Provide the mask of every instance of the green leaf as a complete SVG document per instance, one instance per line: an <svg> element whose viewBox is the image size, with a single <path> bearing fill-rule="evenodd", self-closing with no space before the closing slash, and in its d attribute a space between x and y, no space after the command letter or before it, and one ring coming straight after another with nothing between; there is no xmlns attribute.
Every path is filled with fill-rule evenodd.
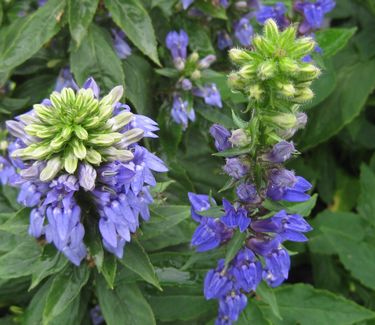
<svg viewBox="0 0 375 325"><path fill-rule="evenodd" d="M152 70L151 66L148 61L142 57L133 54L129 57L123 62L124 66L124 70L126 74L126 90L127 88L126 97L132 102L138 114L149 115L152 109L152 83L151 85Z"/></svg>
<svg viewBox="0 0 375 325"><path fill-rule="evenodd" d="M309 111L310 115L310 119L306 129L301 135L300 149L307 149L327 140L339 132L342 128L353 120L359 114L369 95L375 87L375 60L369 61L360 61L357 53L352 47L347 50L342 52L336 56L335 65L338 69L337 78L337 87L333 93L314 109Z"/></svg>
<svg viewBox="0 0 375 325"><path fill-rule="evenodd" d="M104 2L106 6L111 14L114 21L126 34L129 39L146 55L152 59L156 64L160 65L160 64L157 52L157 44L154 31L151 20L147 12L139 0L105 0Z"/></svg>
<svg viewBox="0 0 375 325"><path fill-rule="evenodd" d="M29 221L30 209L27 208L23 208L16 212L17 213L12 214L10 218L0 225L0 230L16 235L27 235L27 230L29 225Z"/></svg>
<svg viewBox="0 0 375 325"><path fill-rule="evenodd" d="M68 0L68 13L69 27L71 35L76 44L78 48L87 33L87 30L92 21L96 11L99 1L100 0L82 0L78 1L74 0Z"/></svg>
<svg viewBox="0 0 375 325"><path fill-rule="evenodd" d="M39 258L41 253L40 248L36 241L30 237L22 237L22 241L12 250L5 254L0 257L0 278L4 279L17 278L23 276L29 275L33 272L33 268L36 262Z"/></svg>
<svg viewBox="0 0 375 325"><path fill-rule="evenodd" d="M256 292L262 300L264 302L269 306L273 314L280 320L282 320L282 316L281 316L277 300L275 295L273 289L268 288L264 282L263 282L257 287Z"/></svg>
<svg viewBox="0 0 375 325"><path fill-rule="evenodd" d="M316 39L318 44L322 49L324 57L328 57L332 56L344 48L355 33L358 28L354 27L352 28L329 28L316 32Z"/></svg>
<svg viewBox="0 0 375 325"><path fill-rule="evenodd" d="M142 277L142 279L158 288L160 290L162 290L155 272L153 265L152 265L148 256L141 244L134 237L129 245L128 243L125 247L125 251L124 256L120 261L122 264L128 268Z"/></svg>
<svg viewBox="0 0 375 325"><path fill-rule="evenodd" d="M48 41L61 29L60 22L61 15L65 6L65 0L49 0L47 4L31 14L16 20L10 25L1 29L0 34L0 85L4 82L12 69L24 62L32 56Z"/></svg>
<svg viewBox="0 0 375 325"><path fill-rule="evenodd" d="M253 299L249 299L247 305L245 309L240 315L238 321L235 325L247 325L251 324L258 325L272 325L272 323L267 319L265 317L255 301Z"/></svg>
<svg viewBox="0 0 375 325"><path fill-rule="evenodd" d="M51 275L60 272L65 266L68 262L67 258L63 254L56 250L56 248L51 245L44 246L44 250L39 260L35 262L32 272L32 282L28 290L30 290L36 287L42 280Z"/></svg>
<svg viewBox="0 0 375 325"><path fill-rule="evenodd" d="M239 155L248 153L250 152L250 148L242 148L238 147L236 148L231 148L224 151L219 152L212 154L213 156L224 157L230 157Z"/></svg>
<svg viewBox="0 0 375 325"><path fill-rule="evenodd" d="M149 221L141 226L143 231L142 240L146 240L162 234L162 233L175 226L186 219L190 218L190 206L181 206L168 205L164 206L151 206L150 208L152 215Z"/></svg>
<svg viewBox="0 0 375 325"><path fill-rule="evenodd" d="M211 301L208 301L202 296L176 295L170 296L152 296L149 298L149 302L154 312L157 319L164 322L168 322L179 320L187 321L191 320L191 321L210 313L211 313L215 310L216 306L215 302Z"/></svg>
<svg viewBox="0 0 375 325"><path fill-rule="evenodd" d="M375 175L373 171L365 165L361 165L360 184L360 196L359 196L357 209L361 216L365 219L371 224L375 225L375 200L374 202L375 194Z"/></svg>
<svg viewBox="0 0 375 325"><path fill-rule="evenodd" d="M265 305L260 305L262 312L271 318L272 324L279 325L293 325L297 324L304 325L348 325L358 323L375 317L375 313L351 301L323 290L318 290L308 285L303 284L285 285L280 288L274 290L281 315L283 319L279 320L270 313L270 307Z"/></svg>
<svg viewBox="0 0 375 325"><path fill-rule="evenodd" d="M78 83L82 85L88 77L93 76L102 88L102 91L107 91L118 85L126 86L124 82L125 78L120 59L116 55L110 42L110 38L106 31L100 27L92 24L88 30L86 37L83 40L80 47L71 53L70 60L71 69Z"/></svg>
<svg viewBox="0 0 375 325"><path fill-rule="evenodd" d="M198 1L198 2L194 4L194 6L201 10L204 13L215 18L226 20L227 19L226 10L225 8L219 5L212 2L202 1Z"/></svg>
<svg viewBox="0 0 375 325"><path fill-rule="evenodd" d="M155 69L155 72L160 75L169 78L175 78L179 76L179 71L173 68L162 68L160 69Z"/></svg>
<svg viewBox="0 0 375 325"><path fill-rule="evenodd" d="M97 277L96 293L98 298L100 307L107 325L153 325L157 325L151 308L143 296L142 293L136 284L117 283L114 290L107 289L106 282L101 277Z"/></svg>
<svg viewBox="0 0 375 325"><path fill-rule="evenodd" d="M189 20L185 19L182 26L187 33L189 37L189 48L193 51L198 52L201 56L205 56L211 54L215 54L215 50L212 44L211 39L208 28L204 27L200 22L194 22L193 20Z"/></svg>
<svg viewBox="0 0 375 325"><path fill-rule="evenodd" d="M79 268L71 264L63 271L56 275L53 280L48 292L47 299L43 312L43 322L47 324L57 316L61 314L74 299L79 295L82 288L87 282L90 274L90 270L84 262Z"/></svg>
<svg viewBox="0 0 375 325"><path fill-rule="evenodd" d="M106 253L104 257L103 266L102 264L101 272L103 276L107 282L108 286L112 289L114 288L114 284L116 276L117 266L117 261L116 257L112 254L110 254Z"/></svg>
<svg viewBox="0 0 375 325"><path fill-rule="evenodd" d="M315 207L318 196L317 194L314 194L310 199L304 202L300 202L296 203L297 202L278 201L274 201L267 199L263 202L263 207L271 211L273 211L277 212L281 210L285 210L288 214L299 214L302 216L306 217L310 215L313 208Z"/></svg>
<svg viewBox="0 0 375 325"><path fill-rule="evenodd" d="M218 218L222 217L225 213L220 206L216 206L203 211L194 211L197 213L202 216L217 218Z"/></svg>
<svg viewBox="0 0 375 325"><path fill-rule="evenodd" d="M244 239L245 241L247 234L245 230L245 232L241 232L237 230L231 240L229 241L225 257L225 265L228 265L231 261L236 255L243 245Z"/></svg>

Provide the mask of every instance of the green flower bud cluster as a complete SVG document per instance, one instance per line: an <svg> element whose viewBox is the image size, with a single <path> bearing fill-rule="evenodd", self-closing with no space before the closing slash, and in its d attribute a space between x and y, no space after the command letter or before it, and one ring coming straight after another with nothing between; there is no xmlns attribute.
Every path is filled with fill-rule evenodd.
<svg viewBox="0 0 375 325"><path fill-rule="evenodd" d="M41 173L40 180L45 181L52 179L62 169L71 174L75 173L79 162L97 165L104 161L128 161L133 159L133 153L126 148L131 144L140 140L143 136L144 131L137 128L122 132L124 127L133 120L133 114L124 110L118 114L114 114L114 107L123 95L123 88L119 86L114 88L109 94L100 100L95 97L92 89L81 89L76 92L70 88L65 88L59 93L54 91L50 97L50 103L34 105L32 112L20 116L20 123L25 126L23 130L28 147L16 150L12 153L12 157L19 158L23 160L31 160L46 161L46 166Z"/></svg>
<svg viewBox="0 0 375 325"><path fill-rule="evenodd" d="M289 107L293 104L301 104L312 99L314 94L310 88L312 81L320 75L320 69L313 64L301 61L304 57L312 52L316 44L312 38L308 37L296 38L296 28L292 26L280 32L275 22L270 18L265 25L263 35L258 35L253 38L253 50L239 49L232 49L229 53L230 59L240 68L230 74L228 80L230 87L235 91L239 91L245 94L253 105L259 107L268 107L271 109L277 107Z"/></svg>

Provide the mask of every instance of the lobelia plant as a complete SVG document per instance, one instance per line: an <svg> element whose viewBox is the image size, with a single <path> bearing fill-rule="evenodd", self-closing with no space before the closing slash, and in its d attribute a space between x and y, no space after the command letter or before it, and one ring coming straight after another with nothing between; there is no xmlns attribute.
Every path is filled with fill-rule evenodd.
<svg viewBox="0 0 375 325"><path fill-rule="evenodd" d="M98 224L104 247L119 258L122 258L125 244L131 241L131 234L136 232L140 222L139 217L149 221L150 215L148 207L153 200L148 188L157 185L152 171L167 172L163 161L137 143L144 137L157 137L153 132L158 130L157 124L148 117L131 113L129 106L120 103L124 89L120 86L113 88L109 94L101 98L99 88L94 79L89 78L81 89L65 88L60 91L55 91L40 104L35 104L30 111L6 122L7 129L11 135L8 140L7 154L1 158L2 166L0 173L1 182L20 188L18 202L27 207L31 208L29 234L37 238L44 236L48 243L53 243L74 265L79 265L84 257L91 258L84 241L86 225Z"/></svg>
<svg viewBox="0 0 375 325"><path fill-rule="evenodd" d="M290 139L296 131L306 125L307 117L301 110L302 104L312 99L313 93L310 87L313 80L319 77L321 70L312 63L306 63L303 59L313 51L316 44L311 37L298 38L296 27L291 26L280 32L275 21L270 19L265 22L263 35L254 36L252 49L232 49L229 53L230 58L239 68L228 76L229 88L248 96L248 105L246 111L251 116L249 121L243 121L233 112L233 119L238 129L230 131L218 124L213 125L210 130L220 156L226 157L226 163L222 170L232 178L225 188L235 188L236 200L232 203L224 198L222 209L216 206L214 199L207 195L189 193L192 217L199 225L193 235L191 243L200 252L211 250L228 243L226 258L218 261L218 266L207 273L204 282L204 294L206 299L217 299L219 303L219 310L216 324L231 324L236 321L247 303L247 295L256 290L262 279L271 287L278 286L287 279L290 267L290 256L283 243L288 241L303 242L308 240L304 233L313 230L300 214L291 213L290 204L309 200L310 195L306 193L312 186L307 180L284 167L284 163L297 152Z"/></svg>

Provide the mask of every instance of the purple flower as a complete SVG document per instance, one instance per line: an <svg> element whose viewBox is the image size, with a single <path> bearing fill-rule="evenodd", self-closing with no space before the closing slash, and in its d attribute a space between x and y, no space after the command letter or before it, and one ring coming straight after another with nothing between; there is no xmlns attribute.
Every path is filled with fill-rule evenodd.
<svg viewBox="0 0 375 325"><path fill-rule="evenodd" d="M226 158L226 163L223 169L228 175L236 179L239 179L247 175L250 169L249 164L243 160L239 158Z"/></svg>
<svg viewBox="0 0 375 325"><path fill-rule="evenodd" d="M192 88L192 83L189 79L185 78L181 81L181 88L186 91L193 89Z"/></svg>
<svg viewBox="0 0 375 325"><path fill-rule="evenodd" d="M207 251L213 249L217 247L224 241L230 238L231 233L222 222L218 219L214 219L209 217L207 218L201 218L201 223L197 228L193 234L191 244L197 247L197 252L202 252Z"/></svg>
<svg viewBox="0 0 375 325"><path fill-rule="evenodd" d="M125 40L125 34L123 31L116 29L112 29L113 41L113 45L117 54L117 56L121 59L125 59L129 56L131 55L132 51L130 47L126 41Z"/></svg>
<svg viewBox="0 0 375 325"><path fill-rule="evenodd" d="M75 82L72 74L69 68L67 67L61 69L58 77L56 83L55 87L55 91L59 92L64 88L71 88L75 90L78 90L79 88Z"/></svg>
<svg viewBox="0 0 375 325"><path fill-rule="evenodd" d="M263 236L261 235L257 237L251 237L247 242L247 247L257 254L262 256L266 256L270 254L275 250L279 248L282 240L279 236L271 237Z"/></svg>
<svg viewBox="0 0 375 325"><path fill-rule="evenodd" d="M221 108L222 106L221 96L215 84L210 84L212 85L205 85L204 87L200 88L194 88L193 91L193 95L200 97L202 97L207 105L214 106Z"/></svg>
<svg viewBox="0 0 375 325"><path fill-rule="evenodd" d="M312 230L312 227L305 221L303 217L297 214L289 215L284 211L286 210L282 210L270 218L254 221L251 223L251 228L257 232L273 232L279 234L283 240L287 240L300 242L307 241L307 237L301 233L307 232Z"/></svg>
<svg viewBox="0 0 375 325"><path fill-rule="evenodd" d="M228 293L225 297L222 297L219 301L219 314L221 317L225 317L231 320L232 321L237 321L240 314L247 304L247 299L246 295L245 295L238 290L232 290L232 291Z"/></svg>
<svg viewBox="0 0 375 325"><path fill-rule="evenodd" d="M249 20L245 17L242 17L235 25L235 35L236 37L243 46L250 46L252 41L253 29L251 25Z"/></svg>
<svg viewBox="0 0 375 325"><path fill-rule="evenodd" d="M300 24L299 31L301 34L305 34L322 27L324 19L324 15L332 10L335 6L335 1L331 0L317 0L316 2L304 1L297 1L294 5L295 10L303 14L304 18L303 22Z"/></svg>
<svg viewBox="0 0 375 325"><path fill-rule="evenodd" d="M207 195L201 194L197 194L190 192L189 191L188 196L191 206L191 213L192 217L196 222L200 222L203 218L198 212L207 210L212 207L211 206L211 202L212 203L216 204L215 200Z"/></svg>
<svg viewBox="0 0 375 325"><path fill-rule="evenodd" d="M287 10L283 2L279 2L272 6L261 6L259 10L257 11L256 16L257 21L261 24L265 24L266 20L271 19L275 20L277 24L280 28L284 28L288 26L289 22L285 15Z"/></svg>
<svg viewBox="0 0 375 325"><path fill-rule="evenodd" d="M290 267L290 257L288 253L285 249L280 248L272 252L272 253L265 257L265 262L266 266L263 272L263 279L272 287L278 286L287 279Z"/></svg>
<svg viewBox="0 0 375 325"><path fill-rule="evenodd" d="M28 232L32 237L38 238L45 233L44 220L45 222L45 208L41 207L42 208L35 208L31 210L30 217L30 223L29 227Z"/></svg>
<svg viewBox="0 0 375 325"><path fill-rule="evenodd" d="M99 305L96 305L94 308L90 309L90 317L93 324L94 325L99 325L103 323L104 323L104 318L102 315L102 313Z"/></svg>
<svg viewBox="0 0 375 325"><path fill-rule="evenodd" d="M77 192L79 188L79 184L77 179L74 175L65 174L60 176L57 180L53 180L49 185L50 189L47 193L46 197L43 203L44 206L50 205L54 207L61 203L65 209L68 209L72 203L73 195Z"/></svg>
<svg viewBox="0 0 375 325"><path fill-rule="evenodd" d="M285 169L273 169L270 173L269 178L269 182L267 190L267 196L271 199L276 201L281 200L292 202L302 202L308 200L311 196L305 193L305 192L311 189L312 185L308 181L303 178L299 176L296 177L293 172Z"/></svg>
<svg viewBox="0 0 375 325"><path fill-rule="evenodd" d="M173 119L176 123L181 124L182 124L183 128L186 129L188 125L188 120L195 121L195 112L193 108L189 108L188 102L183 100L180 96L176 95L174 97L172 110L171 113Z"/></svg>
<svg viewBox="0 0 375 325"><path fill-rule="evenodd" d="M216 61L216 56L212 54L208 55L201 60L199 62L199 68L201 69L205 69L209 68L212 63Z"/></svg>
<svg viewBox="0 0 375 325"><path fill-rule="evenodd" d="M237 195L240 200L246 203L256 203L260 202L260 198L257 192L256 188L254 184L246 183L242 183L237 187L236 192Z"/></svg>
<svg viewBox="0 0 375 325"><path fill-rule="evenodd" d="M181 0L181 1L183 8L184 9L186 10L194 1L195 0Z"/></svg>
<svg viewBox="0 0 375 325"><path fill-rule="evenodd" d="M231 135L230 131L225 128L224 126L217 124L213 124L210 128L209 132L215 140L215 146L218 151L223 151L231 148L232 146L230 142L229 141L229 137L230 139Z"/></svg>
<svg viewBox="0 0 375 325"><path fill-rule="evenodd" d="M274 146L270 152L262 156L262 158L266 161L272 162L275 163L282 163L289 159L294 152L295 152L295 148L293 142L281 141Z"/></svg>
<svg viewBox="0 0 375 325"><path fill-rule="evenodd" d="M11 185L16 181L18 177L16 176L18 175L14 166L6 159L4 157L0 156L0 182L3 186L7 184Z"/></svg>
<svg viewBox="0 0 375 325"><path fill-rule="evenodd" d="M230 228L234 228L238 227L241 232L244 232L248 227L250 225L251 219L247 217L247 210L241 207L237 207L235 208L230 202L225 199L223 199L223 205L225 212L225 216L221 217L221 221L228 227Z"/></svg>
<svg viewBox="0 0 375 325"><path fill-rule="evenodd" d="M220 298L224 296L231 290L232 286L232 282L230 279L230 274L228 274L228 270L224 272L224 266L225 262L222 258L218 263L217 269L211 269L206 275L204 282L204 295L206 299Z"/></svg>
<svg viewBox="0 0 375 325"><path fill-rule="evenodd" d="M217 41L218 47L220 50L224 50L225 48L229 48L233 46L233 42L229 35L226 31L219 31L217 34Z"/></svg>
<svg viewBox="0 0 375 325"><path fill-rule="evenodd" d="M21 186L20 191L17 198L17 202L27 207L33 207L40 203L40 201L42 197L48 190L48 185L47 183L37 182L33 182L25 181Z"/></svg>
<svg viewBox="0 0 375 325"><path fill-rule="evenodd" d="M170 50L172 57L175 62L179 60L185 61L185 60L187 56L187 47L189 42L189 38L187 34L184 30L180 30L179 32L175 31L172 31L167 34L166 41L166 45L169 50Z"/></svg>

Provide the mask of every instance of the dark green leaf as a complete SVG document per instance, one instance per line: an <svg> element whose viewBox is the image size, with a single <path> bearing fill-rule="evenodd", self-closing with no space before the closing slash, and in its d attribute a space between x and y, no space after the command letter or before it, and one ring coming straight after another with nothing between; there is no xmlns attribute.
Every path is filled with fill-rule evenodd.
<svg viewBox="0 0 375 325"><path fill-rule="evenodd" d="M228 265L242 247L245 239L246 239L247 233L245 232L241 232L237 230L234 235L232 239L229 241L225 257L225 264Z"/></svg>
<svg viewBox="0 0 375 325"><path fill-rule="evenodd" d="M155 72L160 75L163 76L170 78L175 78L179 76L179 72L175 69L171 68L162 68L160 69L155 69Z"/></svg>
<svg viewBox="0 0 375 325"><path fill-rule="evenodd" d="M277 201L273 201L268 199L263 202L263 207L271 211L273 211L277 212L281 210L286 210L287 213L292 214L299 214L305 217L309 216L316 203L318 195L314 194L308 201L295 203L297 202Z"/></svg>
<svg viewBox="0 0 375 325"><path fill-rule="evenodd" d="M125 86L124 81L124 75L120 59L117 56L109 40L109 36L104 29L92 24L88 30L86 37L83 40L80 47L71 53L70 60L71 68L78 83L82 85L87 78L91 76L95 78L99 85L103 88L102 91L107 91L114 87L114 86L121 85Z"/></svg>
<svg viewBox="0 0 375 325"><path fill-rule="evenodd" d="M98 298L100 307L106 322L109 325L154 325L156 322L151 308L143 296L140 290L136 284L117 283L114 290L108 289L105 281L101 277L97 277L96 293Z"/></svg>
<svg viewBox="0 0 375 325"><path fill-rule="evenodd" d="M100 0L82 0L78 1L74 0L68 0L68 15L70 32L72 37L76 43L77 47L79 47L82 41L87 34L87 30L92 21L96 11L99 1Z"/></svg>
<svg viewBox="0 0 375 325"><path fill-rule="evenodd" d="M250 152L250 148L242 148L238 147L236 148L231 148L227 150L219 152L213 154L214 156L223 157L230 157L239 155L248 153Z"/></svg>
<svg viewBox="0 0 375 325"><path fill-rule="evenodd" d="M1 29L0 34L0 84L3 83L12 69L24 62L34 54L60 30L60 20L65 4L65 0L49 0L47 4L32 14L16 20L9 26Z"/></svg>
<svg viewBox="0 0 375 325"><path fill-rule="evenodd" d="M106 279L108 286L112 289L113 289L116 275L117 267L117 261L116 257L112 254L110 254L106 253L104 257L103 266L102 264L101 272L105 279Z"/></svg>
<svg viewBox="0 0 375 325"><path fill-rule="evenodd" d="M76 297L79 296L81 290L88 280L90 272L86 264L83 263L79 268L70 263L67 268L66 268L54 277L51 286L48 291L47 300L43 312L43 322L47 324L57 316L61 314Z"/></svg>
<svg viewBox="0 0 375 325"><path fill-rule="evenodd" d="M237 325L247 325L251 324L258 325L272 325L272 323L267 319L265 317L255 301L253 299L249 299L246 309L240 314Z"/></svg>
<svg viewBox="0 0 375 325"><path fill-rule="evenodd" d="M310 286L301 284L295 285L285 285L275 290L274 291L280 311L283 320L279 320L270 313L270 307L264 305L260 305L263 313L270 317L272 324L293 325L297 324L304 325L348 325L357 323L365 320L375 318L374 312L341 297L333 294L327 291L314 289Z"/></svg>
<svg viewBox="0 0 375 325"><path fill-rule="evenodd" d="M329 28L316 32L316 39L318 44L322 49L324 57L328 57L332 56L344 48L355 33L358 28L355 27L351 28Z"/></svg>
<svg viewBox="0 0 375 325"><path fill-rule="evenodd" d="M203 1L201 0L202 1L197 1L194 5L203 12L209 16L225 20L227 19L226 12L225 8L219 5L220 4L215 4L212 2Z"/></svg>
<svg viewBox="0 0 375 325"><path fill-rule="evenodd" d="M370 168L365 165L361 165L360 186L360 194L357 208L361 216L367 220L371 224L375 225L375 199L374 201L375 195L375 176L374 172L370 170Z"/></svg>
<svg viewBox="0 0 375 325"><path fill-rule="evenodd" d="M141 244L134 238L129 245L128 243L125 248L124 257L120 261L123 265L139 275L146 281L150 283L156 287L160 290L162 290L160 286L159 282L154 269L147 254Z"/></svg>
<svg viewBox="0 0 375 325"><path fill-rule="evenodd" d="M273 289L267 287L265 283L263 282L257 287L256 292L262 300L264 302L269 306L273 314L280 320L282 320L282 315L281 317L278 302L274 293Z"/></svg>
<svg viewBox="0 0 375 325"><path fill-rule="evenodd" d="M156 64L160 65L159 59L157 53L157 45L154 31L151 20L147 12L139 0L104 0L105 4L111 14L114 21L126 34L129 39L146 55L152 59Z"/></svg>

